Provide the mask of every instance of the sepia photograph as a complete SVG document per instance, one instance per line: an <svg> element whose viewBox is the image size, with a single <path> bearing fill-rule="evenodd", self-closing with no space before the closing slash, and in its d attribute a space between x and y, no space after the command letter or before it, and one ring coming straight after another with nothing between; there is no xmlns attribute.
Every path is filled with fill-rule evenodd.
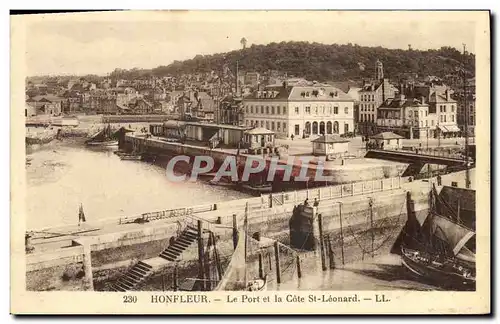
<svg viewBox="0 0 500 324"><path fill-rule="evenodd" d="M406 307L417 312L485 313L489 312L490 260L489 12L375 11L120 11L110 12L11 15L12 58L11 85L12 180L11 250L14 309L44 312L36 307L36 298L105 298L113 302L94 302L93 312L106 312L115 307L131 307L129 311L163 312L157 304L175 304L189 314L204 306L219 312L231 303L250 312L278 312L278 308L320 307L322 312L334 313L349 304L355 314L379 305L389 313L405 312ZM413 294L426 294L426 303L411 302ZM46 307L63 310L65 304ZM28 296L34 302L21 305ZM443 297L442 307L435 302Z"/></svg>

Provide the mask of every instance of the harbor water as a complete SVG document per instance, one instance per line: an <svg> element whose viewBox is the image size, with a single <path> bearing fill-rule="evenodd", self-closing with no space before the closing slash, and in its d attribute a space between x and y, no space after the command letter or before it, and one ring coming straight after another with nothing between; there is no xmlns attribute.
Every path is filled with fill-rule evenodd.
<svg viewBox="0 0 500 324"><path fill-rule="evenodd" d="M72 145L52 143L39 150L27 152L27 189L26 208L28 229L36 229L54 226L69 225L78 223L78 211L81 203L83 206L87 222L99 219L139 215L146 212L156 211L248 197L246 194L203 182L172 182L167 179L164 168L149 163L138 161L122 161L111 149L101 148L91 149L78 144Z"/></svg>

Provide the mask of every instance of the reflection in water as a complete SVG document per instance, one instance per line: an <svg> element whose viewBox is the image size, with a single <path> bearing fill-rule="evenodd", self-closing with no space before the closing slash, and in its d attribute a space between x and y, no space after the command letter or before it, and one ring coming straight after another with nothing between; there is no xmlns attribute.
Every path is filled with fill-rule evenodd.
<svg viewBox="0 0 500 324"><path fill-rule="evenodd" d="M30 164L26 166L27 174L27 228L37 228L78 223L78 206L83 203L88 223L93 219L114 218L138 215L145 212L153 211L248 197L242 193L202 183L185 182L175 183L168 181L163 168L140 161L123 161L110 150L102 149L90 149L83 147L57 146L29 153L26 158L31 159Z"/></svg>
<svg viewBox="0 0 500 324"><path fill-rule="evenodd" d="M280 284L277 284L275 280L270 280L269 285L269 290L288 291L298 290L315 291L357 291L380 290L418 290L423 291L436 290L440 289L427 283L417 281L401 264L400 256L397 255L387 254L363 261L353 263L334 269L328 269L322 272L319 254L314 258L307 258L302 263L302 278L298 279L296 273Z"/></svg>

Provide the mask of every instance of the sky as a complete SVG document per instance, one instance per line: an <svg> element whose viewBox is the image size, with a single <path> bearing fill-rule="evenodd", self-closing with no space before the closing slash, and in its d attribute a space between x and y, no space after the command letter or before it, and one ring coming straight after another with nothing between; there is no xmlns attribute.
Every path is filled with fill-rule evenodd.
<svg viewBox="0 0 500 324"><path fill-rule="evenodd" d="M357 44L363 46L378 46L407 49L409 44L415 49L439 48L443 46L451 46L461 50L464 42L470 52L474 52L475 23L462 13L402 12L353 12L299 11L207 12L152 12L120 12L24 16L27 75L99 74L104 75L111 72L116 68L151 68L161 65L167 65L176 60L190 59L199 54L211 54L241 49L240 40L244 36L248 41L247 45L286 41L306 41L330 44Z"/></svg>

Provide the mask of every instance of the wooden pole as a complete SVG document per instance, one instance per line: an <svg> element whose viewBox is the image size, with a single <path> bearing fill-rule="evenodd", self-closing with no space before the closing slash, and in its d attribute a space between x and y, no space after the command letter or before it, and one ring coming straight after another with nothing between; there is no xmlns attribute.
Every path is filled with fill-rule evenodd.
<svg viewBox="0 0 500 324"><path fill-rule="evenodd" d="M262 253L259 253L258 257L259 277L260 279L264 278L263 269L263 257Z"/></svg>
<svg viewBox="0 0 500 324"><path fill-rule="evenodd" d="M300 261L300 258L298 254L297 253L296 258L297 273L299 280L302 276L301 267Z"/></svg>
<svg viewBox="0 0 500 324"><path fill-rule="evenodd" d="M370 223L371 241L371 249L372 259L374 256L374 242L375 238L374 233L374 228L373 223L374 225L373 218L373 202L370 198L369 207L370 205Z"/></svg>
<svg viewBox="0 0 500 324"><path fill-rule="evenodd" d="M173 290L176 291L178 290L178 264L176 261L174 268L174 272L173 281L174 285L173 286Z"/></svg>
<svg viewBox="0 0 500 324"><path fill-rule="evenodd" d="M328 243L329 261L329 267L330 269L334 269L335 267L334 252L332 247L330 238L328 237L327 241Z"/></svg>
<svg viewBox="0 0 500 324"><path fill-rule="evenodd" d="M341 248L341 255L342 265L346 264L345 263L344 258L344 238L343 233L342 214L342 203L339 203L339 212L340 230Z"/></svg>
<svg viewBox="0 0 500 324"><path fill-rule="evenodd" d="M268 253L268 260L269 266L269 270L272 270L272 260L271 255L272 254Z"/></svg>
<svg viewBox="0 0 500 324"><path fill-rule="evenodd" d="M326 269L325 251L324 244L323 232L322 221L322 214L318 214L318 218L319 234L320 251L321 255L322 270L325 271Z"/></svg>
<svg viewBox="0 0 500 324"><path fill-rule="evenodd" d="M236 249L238 241L238 236L237 219L236 214L234 214L232 215L233 231L233 245L234 249Z"/></svg>
<svg viewBox="0 0 500 324"><path fill-rule="evenodd" d="M278 241L275 241L274 244L275 259L276 269L276 279L278 284L281 283L281 276L280 261L280 257Z"/></svg>
<svg viewBox="0 0 500 324"><path fill-rule="evenodd" d="M199 273L199 279L201 280L202 284L202 289L205 290L206 286L205 277L204 264L203 260L204 256L204 251L202 233L202 221L198 219L197 223L198 235L198 253Z"/></svg>

